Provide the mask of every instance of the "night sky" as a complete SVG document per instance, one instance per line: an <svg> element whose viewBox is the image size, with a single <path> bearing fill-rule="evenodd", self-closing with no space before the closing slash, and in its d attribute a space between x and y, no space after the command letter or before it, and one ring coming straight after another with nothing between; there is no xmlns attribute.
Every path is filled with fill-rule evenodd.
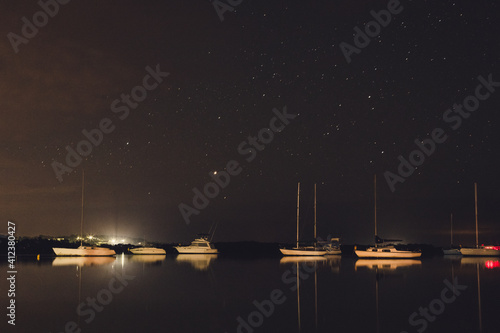
<svg viewBox="0 0 500 333"><path fill-rule="evenodd" d="M365 1L232 1L235 10L222 12L223 22L211 1L70 1L45 21L36 1L7 1L1 2L0 91L2 102L0 128L0 221L15 221L18 236L79 234L80 224L81 174L85 170L85 233L146 237L149 241L186 242L218 221L214 241L239 241L294 242L297 182L301 182L301 239L312 239L313 185L318 184L318 236L341 236L344 243L373 243L373 176L377 175L379 236L417 243L449 244L450 213L454 215L456 244L474 245L474 182L478 183L480 243L500 243L498 155L500 98L499 4L494 1ZM215 171L220 176L231 160L234 174L227 185L197 214L190 215L188 226L179 209L181 203L193 207L193 187L202 191ZM383 174L398 174L399 156L407 160L417 147L415 140L427 142L436 128L441 141L425 159L414 158L420 165L392 191ZM103 120L109 133L103 133L98 145L82 146L86 156L58 180L53 165L66 164L67 146L74 150L85 137L82 131L98 128ZM369 40L354 41L355 27L364 32L366 23L375 20L371 13L389 8L395 12L385 27L371 24ZM23 16L32 23L34 14L39 21L38 32L25 28L30 37L23 37ZM285 109L290 116L285 127L271 120ZM122 100L134 92L142 101ZM276 132L268 131L271 122L280 128ZM266 143L250 141L259 134ZM146 74L149 90L134 87L143 86ZM472 113L460 107L467 100ZM493 81L486 87L478 77ZM351 51L347 59L341 46ZM149 74L158 70L157 81Z"/></svg>

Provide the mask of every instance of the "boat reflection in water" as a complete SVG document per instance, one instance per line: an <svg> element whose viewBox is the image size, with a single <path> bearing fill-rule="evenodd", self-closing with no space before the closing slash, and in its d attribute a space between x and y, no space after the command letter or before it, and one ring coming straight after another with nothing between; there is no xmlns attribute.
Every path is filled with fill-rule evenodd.
<svg viewBox="0 0 500 333"><path fill-rule="evenodd" d="M480 267L483 266L486 268L490 269L489 265L490 266L494 266L495 261L498 265L498 259L495 257L464 257L461 261L461 266L476 265L477 283L478 310L478 318L479 332L482 333L483 329L482 330L483 324L482 316L483 314L482 310L481 293L481 286Z"/></svg>
<svg viewBox="0 0 500 333"><path fill-rule="evenodd" d="M166 255L134 255L130 257L129 261L131 262L150 263L156 263L164 261L166 257Z"/></svg>
<svg viewBox="0 0 500 333"><path fill-rule="evenodd" d="M461 253L459 254L452 254L444 255L443 258L444 260L453 262L457 261L461 261L463 257Z"/></svg>
<svg viewBox="0 0 500 333"><path fill-rule="evenodd" d="M375 328L375 332L379 333L381 332L379 300L379 284L384 277L401 275L403 274L397 271L398 268L405 268L413 266L417 266L421 265L421 261L417 259L358 259L355 263L355 270L357 271L358 268L367 268L371 270L374 270L375 274L374 278L375 280L375 315L376 319Z"/></svg>
<svg viewBox="0 0 500 333"><path fill-rule="evenodd" d="M217 254L179 254L176 258L176 262L186 262L192 265L194 269L198 270L203 271L207 270L211 264L218 256Z"/></svg>
<svg viewBox="0 0 500 333"><path fill-rule="evenodd" d="M394 270L401 267L407 267L417 265L421 265L421 261L414 259L358 259L355 263L355 269L362 267L365 267L371 269L390 270Z"/></svg>
<svg viewBox="0 0 500 333"><path fill-rule="evenodd" d="M327 258L323 256L290 256L286 257L282 257L280 260L280 264L297 263L308 263L323 262L327 262Z"/></svg>
<svg viewBox="0 0 500 333"><path fill-rule="evenodd" d="M110 264L116 261L116 257L109 256L107 257L56 257L52 263L52 266L92 266L105 265Z"/></svg>
<svg viewBox="0 0 500 333"><path fill-rule="evenodd" d="M461 261L461 265L476 265L483 266L488 269L500 268L500 262L498 258L499 257L462 257L460 263Z"/></svg>
<svg viewBox="0 0 500 333"><path fill-rule="evenodd" d="M299 272L302 270L306 270L309 275L314 270L314 312L315 318L314 323L316 331L318 327L318 268L317 264L320 263L323 265L327 264L329 261L334 262L338 262L340 265L340 260L335 259L329 260L324 256L289 256L287 257L282 257L280 260L280 264L295 264L293 267L293 271L295 271L296 278L297 294L297 324L298 332L302 332L301 313L301 309L300 292L301 282L305 284L305 281L301 281L302 277ZM308 269L303 267L308 266Z"/></svg>
<svg viewBox="0 0 500 333"><path fill-rule="evenodd" d="M328 255L324 257L327 259L327 264L331 269L331 271L335 273L339 273L340 271L340 267L342 259L341 256L337 255Z"/></svg>
<svg viewBox="0 0 500 333"><path fill-rule="evenodd" d="M499 260L487 260L485 263L485 267L489 269L500 268L500 264Z"/></svg>

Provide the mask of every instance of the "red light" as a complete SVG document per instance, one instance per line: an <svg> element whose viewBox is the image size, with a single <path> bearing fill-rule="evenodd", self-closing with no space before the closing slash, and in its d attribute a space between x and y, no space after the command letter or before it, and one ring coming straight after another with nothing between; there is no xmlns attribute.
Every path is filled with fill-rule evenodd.
<svg viewBox="0 0 500 333"><path fill-rule="evenodd" d="M498 261L489 260L485 262L485 267L489 269L498 268L500 267L500 262Z"/></svg>

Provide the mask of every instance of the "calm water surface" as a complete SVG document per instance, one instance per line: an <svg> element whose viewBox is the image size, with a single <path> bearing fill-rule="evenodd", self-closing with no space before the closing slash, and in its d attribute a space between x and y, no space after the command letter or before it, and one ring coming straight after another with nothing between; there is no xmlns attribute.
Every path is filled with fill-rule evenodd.
<svg viewBox="0 0 500 333"><path fill-rule="evenodd" d="M134 256L120 255L115 258L60 258L38 261L21 260L16 263L18 268L16 294L17 315L15 329L3 320L0 326L15 332L78 332L78 328L83 332L362 332L492 332L500 332L500 267L498 258L436 258L417 260L360 260L348 257L335 257L300 260L291 258L279 259L237 260L214 256L192 255L166 256ZM7 266L3 263L0 267L6 273Z"/></svg>

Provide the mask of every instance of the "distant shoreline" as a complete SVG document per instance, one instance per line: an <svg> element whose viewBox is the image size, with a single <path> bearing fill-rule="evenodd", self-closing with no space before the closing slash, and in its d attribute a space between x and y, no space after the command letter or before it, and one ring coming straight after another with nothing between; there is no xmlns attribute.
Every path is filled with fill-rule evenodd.
<svg viewBox="0 0 500 333"><path fill-rule="evenodd" d="M251 241L242 241L238 242L214 242L215 247L220 250L220 257L237 258L264 258L281 257L280 247L287 246L293 246L293 244L270 243ZM62 241L40 237L22 237L16 242L17 256L22 257L36 256L47 257L55 257L52 247L62 247L75 248L79 246L81 242ZM442 248L426 244L403 244L395 246L405 249L422 251L422 257L429 257L442 255ZM131 254L130 249L138 247L137 245L129 244L118 244L114 245L108 244L100 244L99 246L113 249L118 254ZM147 245L165 249L167 255L174 255L178 254L174 247L179 243L151 243ZM354 247L361 248L365 248L371 245L349 244L341 245L342 252L342 256L354 256ZM0 248L7 248L7 243L0 239ZM6 250L0 252L2 257L7 253Z"/></svg>

